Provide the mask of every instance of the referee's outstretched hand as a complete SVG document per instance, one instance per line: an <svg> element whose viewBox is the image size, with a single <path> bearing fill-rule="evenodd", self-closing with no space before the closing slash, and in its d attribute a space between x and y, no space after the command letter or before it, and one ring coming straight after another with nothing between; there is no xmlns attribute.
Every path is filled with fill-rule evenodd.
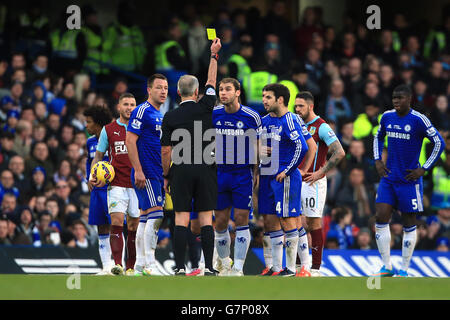
<svg viewBox="0 0 450 320"><path fill-rule="evenodd" d="M212 54L216 54L220 51L221 47L221 43L219 38L215 38L212 42L210 49Z"/></svg>

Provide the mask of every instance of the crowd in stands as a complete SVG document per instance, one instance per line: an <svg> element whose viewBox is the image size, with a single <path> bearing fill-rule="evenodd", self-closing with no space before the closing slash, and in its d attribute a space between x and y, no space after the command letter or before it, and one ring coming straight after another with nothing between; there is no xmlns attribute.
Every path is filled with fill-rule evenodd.
<svg viewBox="0 0 450 320"><path fill-rule="evenodd" d="M447 251L449 247L450 227L450 68L450 7L443 10L442 21L435 21L425 30L408 20L407 14L397 13L391 24L373 32L349 13L345 15L342 29L323 22L323 7L309 7L304 10L299 25L289 21L286 3L276 0L265 15L257 9L223 8L216 12L201 12L193 5L187 4L168 15L163 26L153 34L151 43L133 18L134 11L130 1L119 3L117 19L109 26L100 26L95 6L82 7L82 30L68 31L64 20L53 25L40 6L31 5L18 13L9 12L5 4L0 6L0 57L0 124L2 128L0 143L0 244L60 245L84 247L97 245L97 230L88 224L89 192L86 179L86 131L83 110L94 105L102 105L115 112L118 97L129 90L143 102L145 98L145 85L134 87L130 84L141 76L145 79L152 72L164 73L169 78L170 98L161 111L177 107L176 80L184 73L194 74L204 84L209 60L208 42L205 27L214 27L223 44L219 60L219 78L232 77L239 79L242 90L242 102L260 112L261 87L270 82L280 82L289 86L292 95L299 91L308 90L314 94L316 112L330 124L337 134L346 152L346 157L337 168L328 174L328 190L323 227L326 238L326 249L375 249L374 232L375 198L379 178L374 166L372 151L372 142L381 114L392 107L391 94L395 85L408 84L413 92L412 107L428 116L446 141L446 149L435 168L424 176L424 214L419 216L417 249ZM253 246L262 246L262 221L255 209L252 225ZM392 248L401 249L401 216L396 214L392 220ZM424 163L430 152L429 144L424 143L420 162ZM169 235L163 231L165 242Z"/></svg>

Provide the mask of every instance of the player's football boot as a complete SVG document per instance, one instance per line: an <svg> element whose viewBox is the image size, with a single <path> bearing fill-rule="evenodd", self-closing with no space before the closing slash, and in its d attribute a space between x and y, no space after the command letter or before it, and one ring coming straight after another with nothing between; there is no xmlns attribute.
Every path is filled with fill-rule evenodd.
<svg viewBox="0 0 450 320"><path fill-rule="evenodd" d="M111 271L107 269L104 269L102 270L96 274L97 276L112 275Z"/></svg>
<svg viewBox="0 0 450 320"><path fill-rule="evenodd" d="M219 272L219 276L226 276L230 271L233 264L233 262L231 258L229 257L227 257L223 259L217 259L220 261L219 266L221 267L216 270Z"/></svg>
<svg viewBox="0 0 450 320"><path fill-rule="evenodd" d="M273 270L272 268L272 272L271 276L277 276L285 269L281 269L281 270L277 272L273 271Z"/></svg>
<svg viewBox="0 0 450 320"><path fill-rule="evenodd" d="M390 270L385 267L386 266L382 266L378 273L373 274L372 276L377 277L392 277L396 274L395 273L394 269Z"/></svg>
<svg viewBox="0 0 450 320"><path fill-rule="evenodd" d="M135 274L135 273L134 269L132 269L130 268L126 270L125 275L128 276L134 276Z"/></svg>
<svg viewBox="0 0 450 320"><path fill-rule="evenodd" d="M204 276L217 276L219 275L218 271L217 271L213 269L211 270L207 268L205 268L204 272Z"/></svg>
<svg viewBox="0 0 450 320"><path fill-rule="evenodd" d="M228 276L232 276L230 277L239 276L244 276L244 275L242 270L237 270L233 268L228 272L229 273L225 275Z"/></svg>
<svg viewBox="0 0 450 320"><path fill-rule="evenodd" d="M319 269L312 269L310 270L311 276L312 277L320 277L322 276Z"/></svg>
<svg viewBox="0 0 450 320"><path fill-rule="evenodd" d="M285 268L279 272L275 274L275 272L273 275L285 277L292 277L296 275L297 274L293 271L292 271L286 267L287 268Z"/></svg>
<svg viewBox="0 0 450 320"><path fill-rule="evenodd" d="M123 267L121 265L117 264L116 265L112 267L111 272L112 274L117 275L122 275L124 274Z"/></svg>
<svg viewBox="0 0 450 320"><path fill-rule="evenodd" d="M296 273L295 276L298 277L311 277L311 272L307 270L308 269L304 266L302 266L301 270Z"/></svg>
<svg viewBox="0 0 450 320"><path fill-rule="evenodd" d="M175 276L186 276L186 274L185 269L176 269L175 272Z"/></svg>
<svg viewBox="0 0 450 320"><path fill-rule="evenodd" d="M271 276L274 272L272 268L265 268L261 274L259 275L264 276Z"/></svg>
<svg viewBox="0 0 450 320"><path fill-rule="evenodd" d="M204 270L200 268L197 268L191 271L191 272L186 274L186 276L204 276Z"/></svg>
<svg viewBox="0 0 450 320"><path fill-rule="evenodd" d="M400 269L396 275L396 277L408 277L408 275L407 271L401 270Z"/></svg>

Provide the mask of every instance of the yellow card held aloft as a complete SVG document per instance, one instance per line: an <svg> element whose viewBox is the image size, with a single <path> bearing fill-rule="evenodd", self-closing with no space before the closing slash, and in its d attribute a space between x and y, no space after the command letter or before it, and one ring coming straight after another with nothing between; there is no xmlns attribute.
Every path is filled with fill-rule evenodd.
<svg viewBox="0 0 450 320"><path fill-rule="evenodd" d="M216 30L213 28L207 28L207 36L208 40L214 40L216 37Z"/></svg>

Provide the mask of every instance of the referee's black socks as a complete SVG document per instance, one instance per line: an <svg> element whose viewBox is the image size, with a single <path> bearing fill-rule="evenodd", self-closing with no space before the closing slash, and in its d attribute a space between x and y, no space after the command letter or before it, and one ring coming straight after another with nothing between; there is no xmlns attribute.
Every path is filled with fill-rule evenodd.
<svg viewBox="0 0 450 320"><path fill-rule="evenodd" d="M174 229L174 239L173 237L174 243L173 242L174 247L174 251L176 267L179 271L181 269L185 269L185 262L186 250L187 242L188 228L184 226L180 226L176 225Z"/></svg>
<svg viewBox="0 0 450 320"><path fill-rule="evenodd" d="M214 231L212 225L209 225L201 227L201 241L205 262L205 268L207 268L212 271L213 269L213 264L214 242Z"/></svg>

